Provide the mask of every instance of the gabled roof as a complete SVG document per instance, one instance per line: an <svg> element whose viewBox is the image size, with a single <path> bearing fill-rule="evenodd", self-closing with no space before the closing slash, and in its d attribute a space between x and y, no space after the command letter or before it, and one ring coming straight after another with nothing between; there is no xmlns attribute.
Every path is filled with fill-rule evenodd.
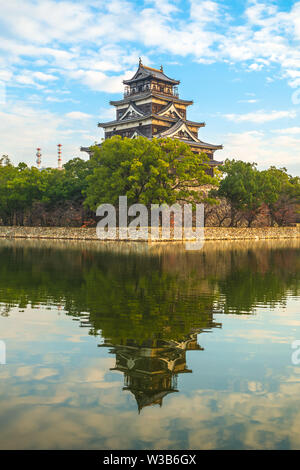
<svg viewBox="0 0 300 470"><path fill-rule="evenodd" d="M177 138L182 141L190 145L209 150L216 150L224 148L222 145L215 145L204 142L195 137L191 131L188 128L185 121L179 120L170 128L156 135L155 137L172 137ZM181 130L185 132L191 139L186 138L182 138L176 135Z"/></svg>
<svg viewBox="0 0 300 470"><path fill-rule="evenodd" d="M144 114L140 109L138 109L134 102L130 102L128 107L119 120L124 120L124 119L128 113L135 114L139 116L144 116L145 112Z"/></svg>
<svg viewBox="0 0 300 470"><path fill-rule="evenodd" d="M132 139L138 137L146 137L145 135L141 133L138 129L136 129L133 134L130 138Z"/></svg>
<svg viewBox="0 0 300 470"><path fill-rule="evenodd" d="M158 115L162 115L162 116L169 113L175 113L178 117L180 119L182 118L178 110L175 106L173 102L169 102L166 106L157 113Z"/></svg>
<svg viewBox="0 0 300 470"><path fill-rule="evenodd" d="M191 141L199 142L199 141L188 128L185 122L181 119L179 119L173 126L159 134L160 137L170 137L180 131L184 131L191 139Z"/></svg>
<svg viewBox="0 0 300 470"><path fill-rule="evenodd" d="M129 80L123 80L123 83L127 85L140 80L149 79L154 79L152 78L159 80L169 83L173 85L177 85L181 82L180 81L170 78L164 74L162 66L160 70L158 69L148 67L143 65L140 60L138 71L137 69L137 71L133 77Z"/></svg>
<svg viewBox="0 0 300 470"><path fill-rule="evenodd" d="M170 115L175 114L176 114L179 119L182 120L182 116L180 115L179 111L176 107L173 102L169 102L165 107L155 114L158 116L160 116L173 117ZM185 122L196 127L205 127L205 123L204 122L200 122L202 123L186 120L185 121Z"/></svg>

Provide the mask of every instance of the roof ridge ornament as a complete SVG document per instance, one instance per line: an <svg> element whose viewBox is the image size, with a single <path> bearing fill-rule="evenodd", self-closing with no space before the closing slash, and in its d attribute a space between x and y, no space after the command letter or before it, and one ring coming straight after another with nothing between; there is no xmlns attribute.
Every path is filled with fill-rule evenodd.
<svg viewBox="0 0 300 470"><path fill-rule="evenodd" d="M142 63L142 59L143 58L139 57L139 66L140 66L144 65Z"/></svg>
<svg viewBox="0 0 300 470"><path fill-rule="evenodd" d="M163 74L163 65L160 66L160 70Z"/></svg>

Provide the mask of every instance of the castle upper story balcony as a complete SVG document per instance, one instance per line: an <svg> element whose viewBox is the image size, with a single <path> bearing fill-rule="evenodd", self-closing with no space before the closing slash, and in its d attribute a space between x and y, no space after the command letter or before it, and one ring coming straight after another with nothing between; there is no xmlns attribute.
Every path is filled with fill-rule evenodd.
<svg viewBox="0 0 300 470"><path fill-rule="evenodd" d="M166 85L166 86L158 84L151 84L149 83L147 84L131 86L126 86L124 92L124 98L128 97L129 96L133 96L138 94L145 93L152 91L158 93L169 96L174 96L178 98L179 97L178 88L177 86L171 87Z"/></svg>

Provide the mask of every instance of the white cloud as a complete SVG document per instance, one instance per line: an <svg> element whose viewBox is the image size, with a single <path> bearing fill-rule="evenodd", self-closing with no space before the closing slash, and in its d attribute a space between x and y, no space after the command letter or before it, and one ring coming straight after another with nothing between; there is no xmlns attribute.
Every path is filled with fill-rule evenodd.
<svg viewBox="0 0 300 470"><path fill-rule="evenodd" d="M58 2L54 0L29 0L25 3L20 0L11 0L1 12L1 25L2 37L0 43L0 48L3 52L3 67L18 65L22 66L24 60L35 58L38 67L57 66L59 72L70 76L68 72L73 71L72 78L80 81L94 90L111 92L120 91L117 85L118 77L109 73L119 73L120 76L135 65L140 54L139 48L148 48L151 53L155 47L156 52L164 52L176 56L190 56L199 62L227 61L235 63L247 64L247 70L258 71L271 65L281 66L283 75L287 77L291 86L298 86L300 63L299 41L300 37L300 1L296 2L289 10L282 11L276 6L267 2L253 2L244 10L244 15L233 19L228 14L229 6L225 6L218 1L204 0L190 0L190 9L185 9L179 2L148 0L143 4L137 4L124 0L112 0L108 3L100 0L96 4L92 1L76 2L69 0ZM39 71L39 80L54 79L46 70Z"/></svg>
<svg viewBox="0 0 300 470"><path fill-rule="evenodd" d="M223 142L224 146L224 150L218 151L218 159L232 158L252 162L257 162L260 168L266 168L272 165L280 167L287 166L289 171L296 171L299 175L300 169L300 136L297 138L292 135L281 135L277 136L259 131L247 131L239 133L231 133L226 135Z"/></svg>
<svg viewBox="0 0 300 470"><path fill-rule="evenodd" d="M86 154L80 152L80 146L88 146L92 142L100 140L101 134L94 123L89 131L82 130L82 116L73 115L72 121L70 124L70 116L65 116L51 112L43 108L39 104L35 107L24 102L16 103L7 102L0 112L0 155L5 154L9 155L14 163L23 161L30 165L35 165L35 155L37 146L42 148L42 164L48 166L57 166L57 143L63 144L62 151L63 162L67 161L75 156L82 158L86 158Z"/></svg>
<svg viewBox="0 0 300 470"><path fill-rule="evenodd" d="M5 70L0 70L0 80L6 82L11 80L13 75L11 71Z"/></svg>
<svg viewBox="0 0 300 470"><path fill-rule="evenodd" d="M34 72L33 71L32 76L39 80L44 82L45 81L54 81L58 79L59 78L51 74L47 74L42 72Z"/></svg>
<svg viewBox="0 0 300 470"><path fill-rule="evenodd" d="M13 26L14 35L23 40L31 41L37 44L46 44L54 40L65 41L69 41L71 36L79 32L83 34L82 26L93 19L91 12L87 7L76 2L66 1L56 2L52 0L42 0L37 2L31 0L24 2L21 0L12 0L4 5L6 6L1 11L1 20L5 29L9 30Z"/></svg>
<svg viewBox="0 0 300 470"><path fill-rule="evenodd" d="M256 71L263 70L261 69L265 66L263 64L253 63L254 64L250 64L249 69L250 70L252 71Z"/></svg>
<svg viewBox="0 0 300 470"><path fill-rule="evenodd" d="M92 116L86 113L85 113L78 111L72 111L74 112L70 112L65 115L67 119L68 118L73 120L79 120L88 119L92 117Z"/></svg>
<svg viewBox="0 0 300 470"><path fill-rule="evenodd" d="M154 4L155 8L163 14L167 15L171 15L170 14L178 11L178 8L172 3L167 0L146 0L146 4Z"/></svg>
<svg viewBox="0 0 300 470"><path fill-rule="evenodd" d="M93 90L98 91L104 91L110 93L118 93L123 91L124 87L122 83L124 79L129 78L133 75L135 71L128 71L121 75L109 76L104 73L100 71L90 70L76 70L69 73L69 77L79 80Z"/></svg>
<svg viewBox="0 0 300 470"><path fill-rule="evenodd" d="M21 84L28 85L34 85L34 83L33 79L29 76L25 74L21 74L16 77L16 81Z"/></svg>
<svg viewBox="0 0 300 470"><path fill-rule="evenodd" d="M277 129L272 132L274 132L279 134L290 135L300 135L300 127L289 127L291 128Z"/></svg>
<svg viewBox="0 0 300 470"><path fill-rule="evenodd" d="M278 111L274 110L269 112L261 110L258 111L244 114L225 114L225 118L231 121L237 122L244 122L263 123L279 119L288 118L294 118L297 116L297 112L293 110L289 111Z"/></svg>
<svg viewBox="0 0 300 470"><path fill-rule="evenodd" d="M247 103L252 104L258 102L258 100L256 99L249 99L245 100L239 100L239 103Z"/></svg>
<svg viewBox="0 0 300 470"><path fill-rule="evenodd" d="M62 98L50 96L49 95L46 99L46 101L55 103L68 102L78 103L78 101L71 98Z"/></svg>
<svg viewBox="0 0 300 470"><path fill-rule="evenodd" d="M99 1L87 0L80 2L69 0L58 1L52 0L10 0L1 11L0 26L0 80L22 88L30 87L48 93L59 78L66 81L71 89L71 82L77 82L96 92L119 93L123 91L122 79L129 77L135 72L138 56L142 55L144 63L151 65L151 55L166 53L170 62L181 57L189 57L200 63L225 62L230 65L239 64L252 75L266 68L269 82L284 77L291 87L300 87L300 0L296 1L291 7L283 9L267 0L249 2L241 15L234 18L229 17L230 6L221 1L203 0L192 0L188 3L152 0L136 3L124 0ZM0 124L1 152L31 160L32 149L49 138L47 153L53 141L62 140L64 130L76 136L68 145L72 154L78 147L76 130L79 122L90 116L82 111L73 111L61 117L42 109L29 112L26 104L27 116L22 115L23 108L14 103L9 110L3 110L2 118L10 123L11 128L7 127L6 122ZM276 161L281 157L290 159L289 152L298 158L297 139L292 140L292 136L297 136L296 128L287 128L291 131L282 129L276 138L287 138L276 143L288 147L276 149L269 138L269 148L265 139L246 131L242 134L232 134L227 141L230 149L248 159L248 154L253 153L251 160L269 158L269 149L273 148ZM240 114L233 112L224 116L231 122L262 124L280 119L295 118L297 114L295 110L274 110L269 112L262 109L255 112ZM46 102L62 102L55 89L55 95L46 98ZM99 139L99 132L95 127L95 140ZM250 103L257 102L255 98L243 101ZM84 134L85 138L90 137L93 130ZM39 138L36 132L40 127L42 132ZM21 136L20 142L16 142L15 135ZM70 130L70 119L75 130ZM85 146L91 142L81 142ZM22 130L22 118L25 124Z"/></svg>
<svg viewBox="0 0 300 470"><path fill-rule="evenodd" d="M101 120L105 119L112 120L116 118L116 111L114 107L110 107L112 108L101 108L100 107L99 114Z"/></svg>
<svg viewBox="0 0 300 470"><path fill-rule="evenodd" d="M221 13L221 9L220 4L214 1L206 0L191 0L190 14L190 18L198 22L203 23L217 22L220 18Z"/></svg>

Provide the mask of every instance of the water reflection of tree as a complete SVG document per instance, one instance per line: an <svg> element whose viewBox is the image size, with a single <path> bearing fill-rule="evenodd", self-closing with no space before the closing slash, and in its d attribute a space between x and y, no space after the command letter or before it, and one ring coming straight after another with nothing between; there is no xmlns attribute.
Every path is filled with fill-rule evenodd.
<svg viewBox="0 0 300 470"><path fill-rule="evenodd" d="M76 320L93 335L101 334L105 340L104 344L117 359L114 369L124 373L125 390L130 391L136 399L139 411L146 406L157 404L162 405L164 396L177 391L177 378L179 374L191 372L186 365L186 350L202 350L197 341L197 334L222 326L214 320L214 313L250 313L259 305L273 307L278 303L285 304L288 294L299 295L300 283L300 248L260 248L238 249L234 246L230 249L206 249L198 253L185 252L173 250L160 250L156 253L128 253L87 248L77 249L56 249L51 246L42 248L10 244L0 245L0 299L2 315L8 315L13 304L23 308L29 304L34 307L53 304L63 306L66 313Z"/></svg>
<svg viewBox="0 0 300 470"><path fill-rule="evenodd" d="M232 245L230 249L205 249L198 253L175 250L162 250L152 253L127 253L89 248L73 249L57 249L51 245L43 247L33 247L25 244L0 244L1 263L0 268L0 302L10 305L18 304L22 309L28 304L61 304L69 314L75 316L83 312L89 312L93 326L92 333L105 329L108 337L127 337L127 332L132 331L142 340L152 334L161 333L163 337L168 338L168 328L186 332L204 322L212 311L226 312L252 312L256 305L273 306L277 303L285 303L288 294L299 295L300 259L300 248L261 248L249 245L248 249L239 249Z"/></svg>

